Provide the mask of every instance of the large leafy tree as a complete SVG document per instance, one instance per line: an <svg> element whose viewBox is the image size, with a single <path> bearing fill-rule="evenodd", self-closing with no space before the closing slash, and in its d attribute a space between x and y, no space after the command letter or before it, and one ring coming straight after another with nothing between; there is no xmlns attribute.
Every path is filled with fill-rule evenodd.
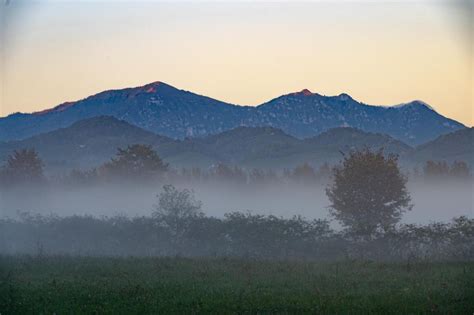
<svg viewBox="0 0 474 315"><path fill-rule="evenodd" d="M172 237L174 247L179 252L181 245L186 233L189 229L191 225L196 219L200 218L204 215L201 211L202 203L195 198L193 191L186 189L180 190L172 185L164 185L161 192L158 195L158 203L154 206L153 217L163 226L168 229Z"/></svg>
<svg viewBox="0 0 474 315"><path fill-rule="evenodd" d="M9 156L5 165L2 170L2 181L6 184L31 184L36 183L44 179L43 170L43 163L38 154L34 149L22 149L15 151Z"/></svg>
<svg viewBox="0 0 474 315"><path fill-rule="evenodd" d="M104 164L102 170L105 174L109 176L127 179L150 179L158 177L168 170L168 166L149 145L135 144L124 149L119 148L115 157L111 159L111 161Z"/></svg>
<svg viewBox="0 0 474 315"><path fill-rule="evenodd" d="M331 215L335 218L346 228L355 235L363 237L370 237L379 232L386 232L395 226L399 221L403 213L412 208L410 195L406 188L406 178L399 169L397 156L393 155L385 156L382 151L373 152L367 149L360 151L355 151L344 157L343 163L333 169L333 181L327 186L326 193L331 203L330 207Z"/></svg>

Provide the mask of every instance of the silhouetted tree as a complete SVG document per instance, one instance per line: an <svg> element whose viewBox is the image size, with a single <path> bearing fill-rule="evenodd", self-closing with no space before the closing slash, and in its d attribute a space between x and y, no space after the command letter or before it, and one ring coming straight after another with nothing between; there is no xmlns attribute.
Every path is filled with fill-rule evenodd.
<svg viewBox="0 0 474 315"><path fill-rule="evenodd" d="M458 178L468 178L470 175L470 170L468 164L463 161L454 161L452 164L449 172L451 176Z"/></svg>
<svg viewBox="0 0 474 315"><path fill-rule="evenodd" d="M191 170L191 175L194 180L202 180L203 178L203 173L201 169L202 168L197 167L193 167Z"/></svg>
<svg viewBox="0 0 474 315"><path fill-rule="evenodd" d="M119 148L115 158L112 158L110 162L105 163L102 168L102 172L107 176L117 177L127 179L150 179L158 177L168 170L168 164L164 163L157 153L150 145L135 144L123 149Z"/></svg>
<svg viewBox="0 0 474 315"><path fill-rule="evenodd" d="M44 180L43 167L43 163L34 149L22 149L20 150L15 150L8 158L6 164L3 168L1 174L2 181L4 185L15 184L32 184Z"/></svg>
<svg viewBox="0 0 474 315"><path fill-rule="evenodd" d="M304 163L304 164L296 166L292 174L292 178L297 181L306 183L314 181L316 178L316 174L313 168L308 163Z"/></svg>
<svg viewBox="0 0 474 315"><path fill-rule="evenodd" d="M181 169L180 176L185 180L193 180L198 181L203 179L203 174L201 169L197 167L194 167L190 169L184 168Z"/></svg>
<svg viewBox="0 0 474 315"><path fill-rule="evenodd" d="M455 255L459 259L465 259L474 260L474 219L471 219L465 216L461 216L453 219L450 225L450 228L447 234L450 239L450 246L449 246L451 253Z"/></svg>
<svg viewBox="0 0 474 315"><path fill-rule="evenodd" d="M211 171L214 177L218 179L223 180L234 183L240 183L238 184L246 183L247 179L247 175L242 169L242 168L235 166L236 167L231 167L226 165L222 163L220 163L213 167Z"/></svg>
<svg viewBox="0 0 474 315"><path fill-rule="evenodd" d="M428 177L437 177L448 176L449 174L449 167L446 161L437 161L428 160L425 164L423 170L425 176Z"/></svg>
<svg viewBox="0 0 474 315"><path fill-rule="evenodd" d="M179 247L189 227L195 219L204 216L201 211L202 203L195 199L193 191L187 189L179 190L172 185L164 185L161 192L158 195L158 204L156 205L152 214L155 219L163 226L168 229L171 234L175 246Z"/></svg>
<svg viewBox="0 0 474 315"><path fill-rule="evenodd" d="M248 175L249 181L250 183L255 184L275 183L277 180L277 176L275 172L271 170L266 170L254 168L250 171Z"/></svg>
<svg viewBox="0 0 474 315"><path fill-rule="evenodd" d="M399 221L404 212L411 209L410 196L406 188L406 178L401 172L398 166L398 158L394 155L384 156L382 151L374 152L367 150L352 152L345 157L341 165L333 169L333 182L328 185L326 192L331 203L330 207L331 215L351 232L358 236L371 237L377 232L385 232L393 228Z"/></svg>
<svg viewBox="0 0 474 315"><path fill-rule="evenodd" d="M325 162L325 163L321 165L318 171L318 178L322 179L326 179L330 177L331 173L331 168L327 162Z"/></svg>

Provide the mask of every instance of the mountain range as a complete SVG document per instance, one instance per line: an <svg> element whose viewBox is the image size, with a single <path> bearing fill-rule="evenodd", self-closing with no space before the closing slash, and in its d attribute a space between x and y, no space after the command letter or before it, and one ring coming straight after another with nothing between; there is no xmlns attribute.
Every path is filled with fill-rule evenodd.
<svg viewBox="0 0 474 315"><path fill-rule="evenodd" d="M415 152L410 157L414 163L421 163L430 158L436 160L444 160L448 162L459 161L464 161L474 167L474 127L459 130L455 132L443 135L434 140L417 147Z"/></svg>
<svg viewBox="0 0 474 315"><path fill-rule="evenodd" d="M299 139L273 127L239 127L218 134L178 140L165 136L161 136L110 116L99 116L78 121L69 126L21 140L0 143L0 162L5 160L12 151L23 148L36 148L50 173L63 173L72 169L87 169L99 166L113 156L118 148L137 143L149 144L168 162L174 167L199 167L206 168L220 162L251 168L255 167L280 169L293 167L306 161L317 167L325 162L333 164L342 159L342 153L355 149L367 148L376 149L383 148L385 152L398 154L403 164L412 166L416 163L423 163L426 159L464 160L472 165L474 153L472 148L474 132L472 128L466 128L440 137L430 142L414 148L388 135L367 132L349 127L339 127L328 130L316 136L304 139Z"/></svg>
<svg viewBox="0 0 474 315"><path fill-rule="evenodd" d="M287 135L301 139L311 138L331 129L341 127L351 127L365 132L385 134L410 145L418 145L434 139L441 135L465 128L462 124L439 114L428 105L420 101L414 101L393 107L373 106L361 103L346 94L335 96L325 96L305 90L283 95L258 106L238 106L187 91L181 90L161 82L155 82L139 87L105 91L78 101L64 103L50 109L30 114L16 113L0 119L0 141L20 140L44 133L67 127L82 120L106 115L125 121L147 131L174 139L180 139L211 136L240 127L269 127L279 129Z"/></svg>

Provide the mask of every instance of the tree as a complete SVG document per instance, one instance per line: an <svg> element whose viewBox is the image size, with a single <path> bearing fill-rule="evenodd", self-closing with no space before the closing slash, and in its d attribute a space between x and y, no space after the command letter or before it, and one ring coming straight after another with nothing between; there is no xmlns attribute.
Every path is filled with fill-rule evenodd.
<svg viewBox="0 0 474 315"><path fill-rule="evenodd" d="M293 171L292 178L297 181L299 182L308 183L315 181L316 177L316 174L312 166L307 163L304 163L304 164L296 166L294 170Z"/></svg>
<svg viewBox="0 0 474 315"><path fill-rule="evenodd" d="M161 192L158 195L158 204L156 205L152 214L154 218L158 220L158 222L169 230L176 247L180 246L187 230L188 230L190 225L194 220L203 216L204 215L201 211L202 203L195 199L193 191L187 189L179 190L172 185L164 185Z"/></svg>
<svg viewBox="0 0 474 315"><path fill-rule="evenodd" d="M214 177L214 178L232 183L241 184L245 184L247 180L247 178L246 174L241 168L237 166L231 167L221 163L216 164L211 171Z"/></svg>
<svg viewBox="0 0 474 315"><path fill-rule="evenodd" d="M470 175L470 169L466 162L462 161L454 161L451 166L450 171L450 175L456 178L468 178Z"/></svg>
<svg viewBox="0 0 474 315"><path fill-rule="evenodd" d="M130 179L151 179L161 175L168 170L168 165L162 161L157 152L153 150L151 146L140 144L135 144L123 149L119 148L115 158L112 158L111 161L104 164L102 170L106 175Z"/></svg>
<svg viewBox="0 0 474 315"><path fill-rule="evenodd" d="M326 180L330 177L331 173L331 169L330 165L326 162L325 163L321 165L318 171L318 175L317 173L319 179L323 179Z"/></svg>
<svg viewBox="0 0 474 315"><path fill-rule="evenodd" d="M406 178L401 172L398 166L398 158L394 155L385 156L382 150L375 152L367 150L355 151L344 157L343 163L333 169L333 180L326 189L326 193L331 203L330 208L331 215L353 234L364 237L370 237L379 232L386 232L393 228L399 221L403 213L412 208L410 196L406 188Z"/></svg>
<svg viewBox="0 0 474 315"><path fill-rule="evenodd" d="M8 158L5 166L2 171L2 181L8 184L30 184L39 182L44 179L43 168L43 163L34 149L22 149L20 150L15 150Z"/></svg>
<svg viewBox="0 0 474 315"><path fill-rule="evenodd" d="M271 170L266 170L254 168L249 172L248 177L249 183L261 185L262 184L275 183L277 180L277 176L275 172Z"/></svg>
<svg viewBox="0 0 474 315"><path fill-rule="evenodd" d="M432 177L430 178L437 177L444 177L448 176L449 172L449 167L446 161L435 161L428 160L425 164L423 169L425 177Z"/></svg>

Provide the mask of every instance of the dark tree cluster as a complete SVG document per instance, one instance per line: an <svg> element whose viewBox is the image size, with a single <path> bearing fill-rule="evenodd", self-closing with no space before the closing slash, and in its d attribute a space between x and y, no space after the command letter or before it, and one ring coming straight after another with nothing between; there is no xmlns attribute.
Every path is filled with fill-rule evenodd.
<svg viewBox="0 0 474 315"><path fill-rule="evenodd" d="M43 163L34 149L23 149L22 150L14 151L8 158L5 165L0 169L0 177L2 186L10 186L21 185L38 184L44 180Z"/></svg>
<svg viewBox="0 0 474 315"><path fill-rule="evenodd" d="M455 161L450 165L445 161L436 161L428 160L423 167L423 171L425 178L447 178L451 177L452 178L465 179L470 178L471 174L470 168L466 162L462 161Z"/></svg>
<svg viewBox="0 0 474 315"><path fill-rule="evenodd" d="M49 179L70 185L88 185L100 182L105 180L110 181L179 181L212 182L216 181L242 185L249 184L268 184L290 182L295 183L310 184L319 181L327 180L330 174L330 166L326 163L317 171L307 163L297 166L293 169L286 169L281 173L268 169L262 169L254 168L250 169L218 163L208 169L194 168L188 169L184 168L179 171L173 169L161 159L157 152L147 145L136 144L123 148L118 148L115 156L111 160L96 168L88 170L71 170L68 175ZM6 164L2 169L0 175L1 182L6 186L13 184L23 185L27 184L33 184L46 180L43 169L44 164L35 150L31 149L24 149L13 153L8 159Z"/></svg>
<svg viewBox="0 0 474 315"><path fill-rule="evenodd" d="M199 182L217 182L240 185L260 185L280 183L310 185L328 182L333 174L332 167L327 163L323 163L319 168L315 168L307 162L279 172L269 169L250 168L246 169L239 166L233 166L220 163L206 169L196 168L176 170L163 161L156 151L150 145L135 144L124 148L118 148L115 156L111 160L96 168L88 170L72 170L69 174L49 179L49 181L70 185L88 185L104 181L141 181L170 182L188 181ZM32 149L24 149L12 152L5 164L0 170L0 183L4 187L24 186L30 184L36 184L47 179L44 173L44 164L36 151ZM427 161L423 170L423 177L440 179L449 178L464 179L471 178L470 168L464 161L456 161L449 165L444 161ZM421 175L416 168L413 174L417 179Z"/></svg>
<svg viewBox="0 0 474 315"><path fill-rule="evenodd" d="M331 204L330 213L336 219L353 234L360 237L372 237L377 233L383 233L391 230L400 221L402 214L412 208L410 195L406 187L407 178L403 175L398 166L397 156L392 155L384 156L383 151L373 152L369 150L355 151L344 157L342 164L334 169L333 180L327 188L326 192Z"/></svg>
<svg viewBox="0 0 474 315"><path fill-rule="evenodd" d="M144 179L144 180L157 178L165 173L168 168L168 164L163 161L152 147L148 145L135 144L127 147L126 149L119 148L115 157L111 159L111 161L104 164L99 170L102 175L106 177L130 179Z"/></svg>
<svg viewBox="0 0 474 315"><path fill-rule="evenodd" d="M329 178L331 170L329 164L325 163L316 171L309 163L305 163L296 166L292 169L285 169L281 172L277 172L271 169L263 169L255 168L247 169L237 166L232 166L221 163L219 163L206 170L202 170L201 168L183 169L180 172L172 174L174 178L198 181L219 181L237 184L261 184L284 183L312 184L325 181Z"/></svg>
<svg viewBox="0 0 474 315"><path fill-rule="evenodd" d="M293 169L286 169L282 172L278 172L271 169L262 169L256 168L246 169L239 166L234 166L218 163L206 169L196 167L188 169L184 168L177 170L172 168L165 164L165 167L159 167L154 171L147 168L136 170L132 167L131 170L124 171L128 168L117 158L113 158L111 161L96 169L86 171L76 170L72 171L60 180L69 184L88 184L107 179L118 181L123 180L154 180L158 182L179 182L210 183L217 182L232 185L266 185L280 183L302 184L306 185L326 182L330 175L330 167L326 162L317 172L307 163L297 166Z"/></svg>
<svg viewBox="0 0 474 315"><path fill-rule="evenodd" d="M164 185L151 216L130 218L121 216L101 219L88 216L75 216L66 218L23 215L20 220L0 219L0 228L3 234L0 253L32 253L39 248L54 254L118 255L236 256L262 258L323 259L336 259L344 257L356 257L380 259L404 259L408 257L446 259L474 259L474 220L464 217L456 218L450 223L435 223L425 226L399 224L402 214L411 209L410 196L406 188L406 178L399 169L397 156L384 155L382 151L363 150L351 152L345 156L341 164L333 168L331 179L326 191L331 203L331 214L345 229L338 232L331 229L328 220L307 220L298 216L289 219L238 212L228 213L223 218L207 217L201 212L201 202L196 199L192 191L185 189L181 190L171 185ZM104 169L134 178L154 176L162 176L168 166L148 147L132 146L122 150L100 170L93 173L75 174L87 182L89 176L98 176ZM1 174L19 173L18 180L42 179L42 164L35 151L17 151L10 159ZM238 169L221 165L215 168L210 174L219 178L243 178L245 173ZM300 176L312 175L309 165L304 165L291 172ZM255 179L267 176L265 172L254 172ZM202 176L202 172L195 169L191 174ZM124 165L131 165L129 171Z"/></svg>
<svg viewBox="0 0 474 315"><path fill-rule="evenodd" d="M128 217L120 216L110 217L74 216L68 217L46 216L24 214L17 220L0 218L0 228L2 235L0 242L0 254L58 255L113 256L165 256L206 257L218 256L225 257L243 257L257 259L323 260L364 259L399 261L416 260L443 260L462 261L474 259L474 220L464 217L459 217L448 223L433 223L429 225L402 225L391 231L363 243L344 231L333 231L327 220L308 220L301 217L285 218L236 212L226 214L223 218L207 217L197 212L191 215L180 216L173 213L162 213L158 216L142 217Z"/></svg>

